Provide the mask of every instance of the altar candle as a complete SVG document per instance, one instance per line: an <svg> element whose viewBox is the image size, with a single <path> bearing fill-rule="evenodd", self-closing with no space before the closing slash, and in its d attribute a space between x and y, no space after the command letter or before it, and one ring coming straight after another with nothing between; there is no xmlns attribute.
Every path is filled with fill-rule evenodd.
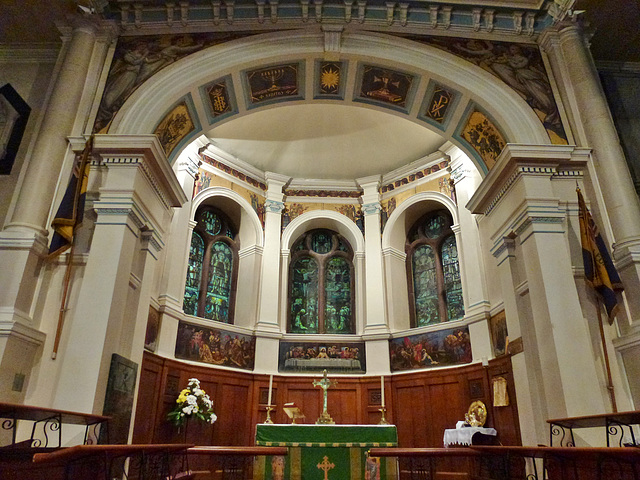
<svg viewBox="0 0 640 480"><path fill-rule="evenodd" d="M273 375L270 375L269 386L268 396L268 400L267 405L269 406L271 405L272 395L273 377Z"/></svg>
<svg viewBox="0 0 640 480"><path fill-rule="evenodd" d="M381 405L383 409L385 406L385 395L384 380L384 376L381 376Z"/></svg>

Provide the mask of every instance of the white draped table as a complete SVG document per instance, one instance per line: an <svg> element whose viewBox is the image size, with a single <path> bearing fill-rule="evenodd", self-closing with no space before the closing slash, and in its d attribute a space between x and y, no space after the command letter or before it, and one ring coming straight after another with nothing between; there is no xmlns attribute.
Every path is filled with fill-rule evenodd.
<svg viewBox="0 0 640 480"><path fill-rule="evenodd" d="M462 428L450 429L445 429L444 436L444 446L448 447L451 445L472 445L472 437L477 433L484 434L482 435L496 436L497 432L494 428L474 427L460 427Z"/></svg>

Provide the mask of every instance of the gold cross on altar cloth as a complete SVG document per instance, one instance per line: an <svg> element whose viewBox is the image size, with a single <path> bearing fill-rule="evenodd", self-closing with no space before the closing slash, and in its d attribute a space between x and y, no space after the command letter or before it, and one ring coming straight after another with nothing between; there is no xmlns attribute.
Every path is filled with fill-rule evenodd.
<svg viewBox="0 0 640 480"><path fill-rule="evenodd" d="M323 470L324 472L324 480L328 480L328 471L336 466L332 463L329 463L328 458L327 456L324 456L323 462L318 464L317 463L317 468Z"/></svg>

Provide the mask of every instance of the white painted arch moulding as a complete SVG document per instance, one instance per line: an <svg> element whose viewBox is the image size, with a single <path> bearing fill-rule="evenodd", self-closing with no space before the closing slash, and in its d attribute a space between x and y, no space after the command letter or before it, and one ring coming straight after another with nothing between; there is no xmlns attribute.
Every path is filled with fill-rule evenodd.
<svg viewBox="0 0 640 480"><path fill-rule="evenodd" d="M428 201L435 202L443 205L451 213L454 225L459 225L458 208L451 198L439 192L427 191L416 194L402 202L394 211L389 218L385 226L382 237L382 249L391 248L396 248L391 243L392 232L396 228L404 227L404 225L396 225L399 219L403 217L403 214L416 204Z"/></svg>
<svg viewBox="0 0 640 480"><path fill-rule="evenodd" d="M314 210L305 213L295 218L285 229L282 236L281 248L288 251L294 241L298 239L303 233L314 228L333 228L346 238L354 249L354 255L364 252L364 236L354 222L344 215L332 210Z"/></svg>
<svg viewBox="0 0 640 480"><path fill-rule="evenodd" d="M224 187L210 187L199 192L194 198L191 205L190 219L193 221L198 207L206 200L213 197L224 197L232 200L239 205L248 216L252 224L255 235L255 246L260 247L264 247L264 236L261 222L257 214L249 202L236 192Z"/></svg>
<svg viewBox="0 0 640 480"><path fill-rule="evenodd" d="M321 33L297 31L270 33L232 41L221 45L213 46L184 58L156 74L132 94L115 117L109 133L149 133L172 105L185 94L191 93L197 105L201 105L198 89L203 84L239 70L290 59L300 59L312 55L323 56L324 37ZM511 143L548 144L550 139L537 116L522 98L500 80L484 70L449 53L430 46L382 34L352 34L344 33L341 54L348 58L362 58L375 63L389 64L400 69L412 71L437 80L445 85L469 95L471 100L482 106L493 117ZM437 130L414 117L406 116L408 120L418 123L426 128ZM402 115L380 106L380 111L397 115ZM352 99L345 99L345 103L353 104ZM237 115L253 113L254 109ZM205 129L208 122L201 118ZM459 144L453 137L447 139ZM185 71L189 74L185 82ZM448 137L438 130L441 135Z"/></svg>

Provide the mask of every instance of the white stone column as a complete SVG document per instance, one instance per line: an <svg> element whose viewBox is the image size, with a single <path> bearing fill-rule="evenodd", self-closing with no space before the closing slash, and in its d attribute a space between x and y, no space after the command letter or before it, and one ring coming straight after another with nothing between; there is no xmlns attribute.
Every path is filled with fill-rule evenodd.
<svg viewBox="0 0 640 480"><path fill-rule="evenodd" d="M118 353L140 365L151 292L155 280L154 276L157 254L163 246L162 239L171 222L172 208L182 205L187 199L167 161L159 142L155 135L127 136L97 135L93 152L102 158L95 174L98 181L99 199L94 203L97 219L76 307L65 325L66 330L59 352L60 374L53 398L53 407L77 411L98 413L102 411L112 353Z"/></svg>
<svg viewBox="0 0 640 480"><path fill-rule="evenodd" d="M68 145L67 136L72 134L77 109L81 99L96 40L97 26L88 20L78 19L73 29L66 54L51 94L35 144L24 175L23 187L20 191L11 221L6 228L26 227L44 233L47 219L61 168L63 164Z"/></svg>
<svg viewBox="0 0 640 480"><path fill-rule="evenodd" d="M164 261L162 266L158 300L162 314L168 314L174 317L181 314L184 296L186 275L190 244L193 227L190 227L192 213L190 200L193 193L194 185L199 166L199 158L195 155L182 154L178 160L176 176L185 195L190 201L181 208L176 211L173 217L163 256Z"/></svg>
<svg viewBox="0 0 640 480"><path fill-rule="evenodd" d="M364 335L389 334L389 328L387 323L385 295L383 273L380 215L381 210L379 188L380 179L379 175L361 178L356 180L363 190L362 196L365 232L365 276L362 280L365 286L365 299L366 311L364 330Z"/></svg>
<svg viewBox="0 0 640 480"><path fill-rule="evenodd" d="M533 417L521 425L524 438L533 439L540 443L548 443L545 419L604 412L609 407L603 373L597 363L598 339L591 336L588 317L583 312L573 274L572 253L577 260L580 246L575 231L577 219L568 217L569 206L576 208L575 185L585 169L588 156L586 151L570 147L508 145L467 206L471 211L485 216L481 223L482 235L493 243L492 252L500 262L499 272L511 340L519 334L523 337L524 359L514 362L523 378L518 379L518 401L524 394L523 407L533 413Z"/></svg>
<svg viewBox="0 0 640 480"><path fill-rule="evenodd" d="M97 31L96 26L88 20L76 19L61 67L50 97L33 149L21 178L22 184L10 222L0 234L0 263L5 274L0 275L0 395L17 402L23 400L25 390L15 391L13 385L16 375L24 376L23 383L27 385L36 349L43 343L45 336L39 329L38 322L31 318L33 297L36 290L43 258L47 252L46 225L56 186L68 147L67 136L71 134L93 54Z"/></svg>
<svg viewBox="0 0 640 480"><path fill-rule="evenodd" d="M283 188L290 178L282 175L267 172L265 176L267 184L265 207L265 237L262 264L260 291L260 298L258 318L256 329L268 332L281 332L285 327L279 323L280 277L281 219L281 214L284 208L284 200Z"/></svg>
<svg viewBox="0 0 640 480"><path fill-rule="evenodd" d="M592 180L596 193L601 193L604 200L600 217L610 221L611 231L604 225L600 225L606 238L612 231L614 246L614 257L626 290L633 323L640 325L640 201L636 192L603 91L580 25L574 22L561 24L543 33L540 43L549 56L554 72L566 85L563 90L573 121L573 127L579 139L577 143L593 149L593 165L596 176ZM625 331L625 324L620 327Z"/></svg>

